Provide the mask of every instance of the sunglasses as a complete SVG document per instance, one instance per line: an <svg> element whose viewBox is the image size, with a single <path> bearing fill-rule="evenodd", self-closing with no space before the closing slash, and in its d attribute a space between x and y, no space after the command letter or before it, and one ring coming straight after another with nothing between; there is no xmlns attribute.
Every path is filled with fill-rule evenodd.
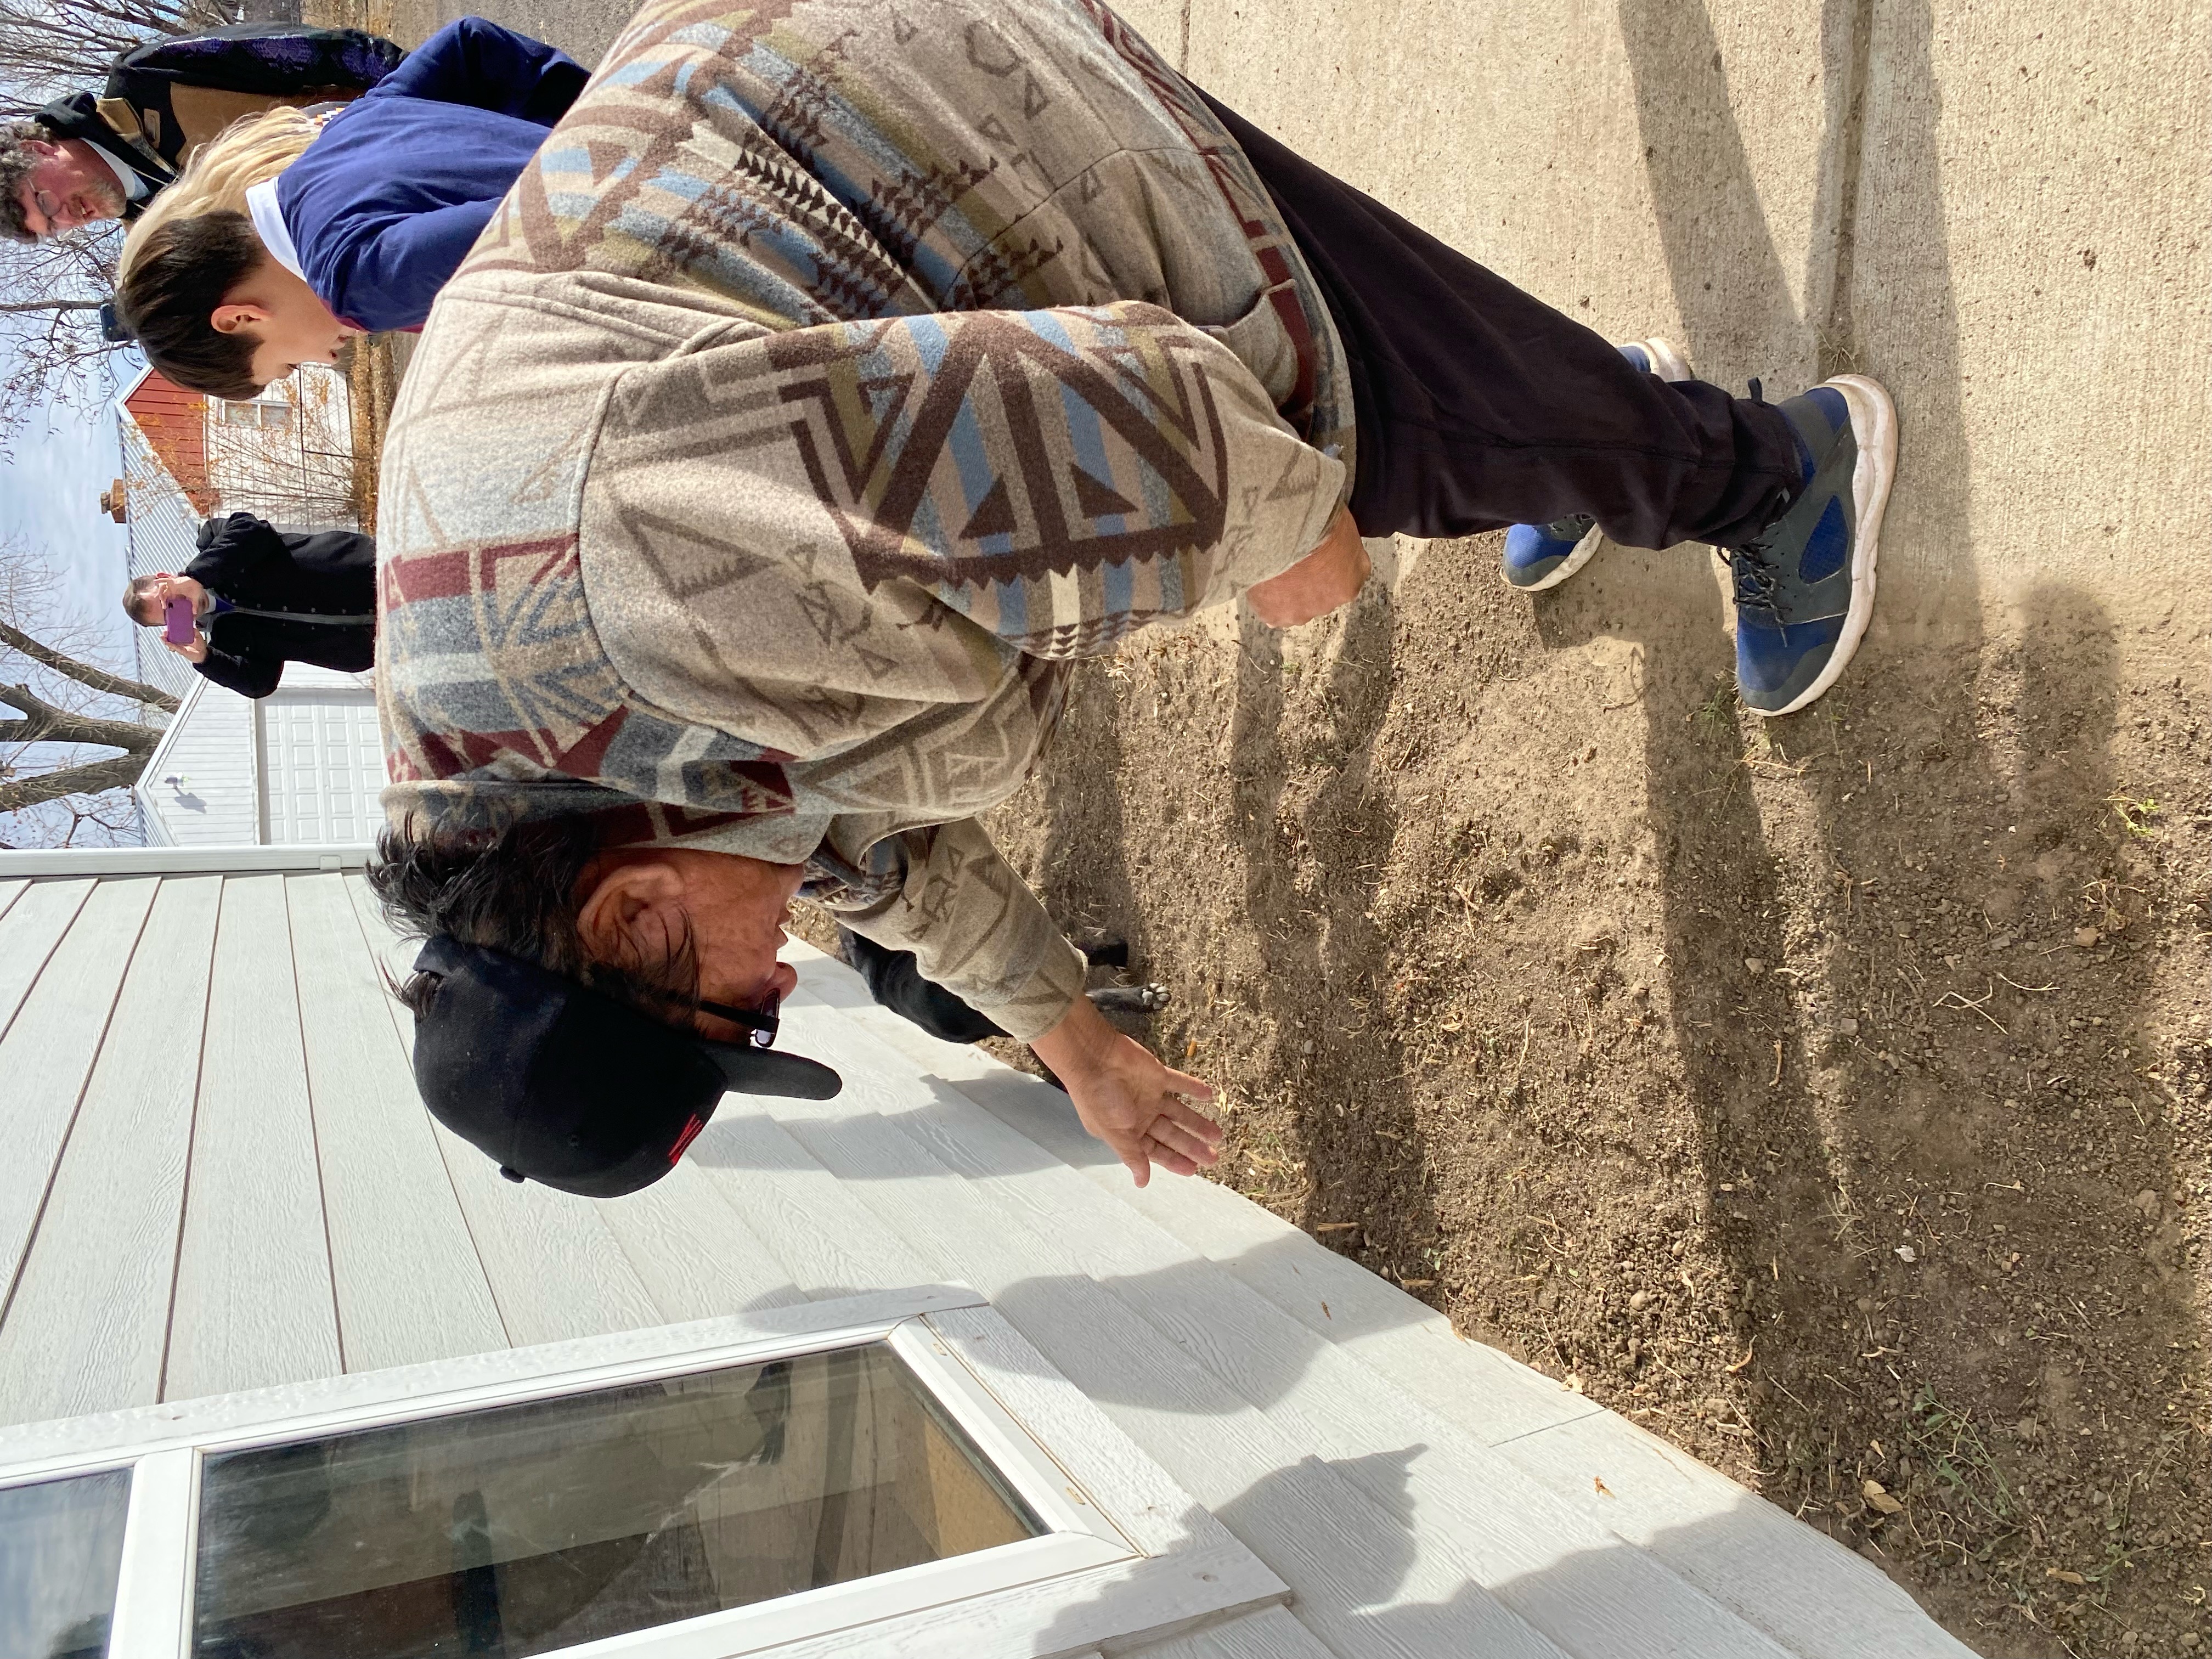
<svg viewBox="0 0 2212 1659"><path fill-rule="evenodd" d="M763 1010L744 1010L702 999L696 1005L701 1011L731 1022L746 1030L751 1045L764 1049L773 1047L779 1028L778 1002L772 1001Z"/></svg>

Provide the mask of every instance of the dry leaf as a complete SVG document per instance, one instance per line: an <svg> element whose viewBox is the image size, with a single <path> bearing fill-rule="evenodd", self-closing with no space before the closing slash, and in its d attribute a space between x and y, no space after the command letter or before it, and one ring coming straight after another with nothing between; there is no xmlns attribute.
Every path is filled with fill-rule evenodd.
<svg viewBox="0 0 2212 1659"><path fill-rule="evenodd" d="M1198 1044L1195 1038L1187 1040L1184 1059L1188 1060L1194 1056L1197 1051Z"/></svg>
<svg viewBox="0 0 2212 1659"><path fill-rule="evenodd" d="M1431 1287L1436 1283L1435 1279L1428 1278L1406 1279L1400 1281L1402 1288L1409 1290Z"/></svg>
<svg viewBox="0 0 2212 1659"><path fill-rule="evenodd" d="M1601 1478L1593 1476L1593 1483L1595 1494L1610 1498L1614 1496L1605 1485Z"/></svg>
<svg viewBox="0 0 2212 1659"><path fill-rule="evenodd" d="M2054 1567L2047 1570L2046 1577L2063 1583L2074 1585L2081 1585L2087 1582L2082 1575L2075 1571Z"/></svg>
<svg viewBox="0 0 2212 1659"><path fill-rule="evenodd" d="M1578 1373L1571 1373L1566 1378L1564 1385L1566 1390L1579 1395L1584 1393L1584 1382Z"/></svg>
<svg viewBox="0 0 2212 1659"><path fill-rule="evenodd" d="M1890 1495L1881 1483L1869 1478L1863 1484L1862 1495L1869 1506L1883 1516L1891 1516L1902 1512L1905 1505Z"/></svg>

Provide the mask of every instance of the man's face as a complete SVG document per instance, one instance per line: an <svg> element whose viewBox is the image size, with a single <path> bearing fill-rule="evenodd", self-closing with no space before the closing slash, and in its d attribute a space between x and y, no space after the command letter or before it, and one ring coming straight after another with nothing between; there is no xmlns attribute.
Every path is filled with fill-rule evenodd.
<svg viewBox="0 0 2212 1659"><path fill-rule="evenodd" d="M264 386L291 374L302 362L331 363L342 343L362 331L339 320L303 280L269 259L226 295L210 319L217 332L249 334L255 342L250 372L257 386Z"/></svg>
<svg viewBox="0 0 2212 1659"><path fill-rule="evenodd" d="M791 901L805 878L804 866L769 863L742 855L681 848L642 848L606 854L586 873L580 896L579 925L592 954L601 961L658 962L667 958L688 932L695 952L700 998L740 1009L759 1009L780 1001L797 988L796 970L777 958ZM743 1042L746 1035L732 1023L702 1012L696 1019L700 1034L717 1042Z"/></svg>
<svg viewBox="0 0 2212 1659"><path fill-rule="evenodd" d="M30 140L27 146L40 157L17 189L25 227L36 238L45 237L96 222L120 218L125 207L125 195L114 174L86 142L81 140Z"/></svg>
<svg viewBox="0 0 2212 1659"><path fill-rule="evenodd" d="M686 903L697 955L701 999L739 1009L757 1010L779 1003L797 988L796 970L776 956L786 939L789 906L805 877L804 866L773 864L740 855L684 850L677 854L686 861ZM704 1012L697 1017L701 1034L720 1042L745 1042L748 1035L731 1023Z"/></svg>
<svg viewBox="0 0 2212 1659"><path fill-rule="evenodd" d="M198 580L186 576L160 572L138 605L136 615L143 626L160 626L165 620L165 607L172 598L184 598L191 603L195 615L204 612L212 602L207 590Z"/></svg>

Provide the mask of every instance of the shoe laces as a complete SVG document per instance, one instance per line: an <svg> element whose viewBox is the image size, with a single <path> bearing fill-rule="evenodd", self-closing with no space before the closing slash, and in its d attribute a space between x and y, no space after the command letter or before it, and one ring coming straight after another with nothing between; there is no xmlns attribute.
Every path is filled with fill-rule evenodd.
<svg viewBox="0 0 2212 1659"><path fill-rule="evenodd" d="M1765 615L1786 635L1787 623L1776 602L1782 574L1763 537L1754 537L1741 544L1722 552L1732 573L1734 602L1740 616L1747 612Z"/></svg>

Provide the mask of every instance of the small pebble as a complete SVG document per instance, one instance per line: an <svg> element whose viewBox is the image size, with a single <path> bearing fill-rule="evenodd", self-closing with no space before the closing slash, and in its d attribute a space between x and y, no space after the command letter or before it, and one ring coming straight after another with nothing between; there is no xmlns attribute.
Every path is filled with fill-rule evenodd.
<svg viewBox="0 0 2212 1659"><path fill-rule="evenodd" d="M1856 1036L1859 1030L1859 1023L1855 1018L1845 1017L1837 1020L1835 1028L1838 1034L1846 1036Z"/></svg>
<svg viewBox="0 0 2212 1659"><path fill-rule="evenodd" d="M1745 968L1747 973L1754 976L1763 973L1765 965L1762 959L1753 957L1747 957L1743 959Z"/></svg>
<svg viewBox="0 0 2212 1659"><path fill-rule="evenodd" d="M1629 1305L1632 1311L1639 1311L1650 1304L1651 1298L1650 1291L1640 1290L1632 1294L1629 1301Z"/></svg>

